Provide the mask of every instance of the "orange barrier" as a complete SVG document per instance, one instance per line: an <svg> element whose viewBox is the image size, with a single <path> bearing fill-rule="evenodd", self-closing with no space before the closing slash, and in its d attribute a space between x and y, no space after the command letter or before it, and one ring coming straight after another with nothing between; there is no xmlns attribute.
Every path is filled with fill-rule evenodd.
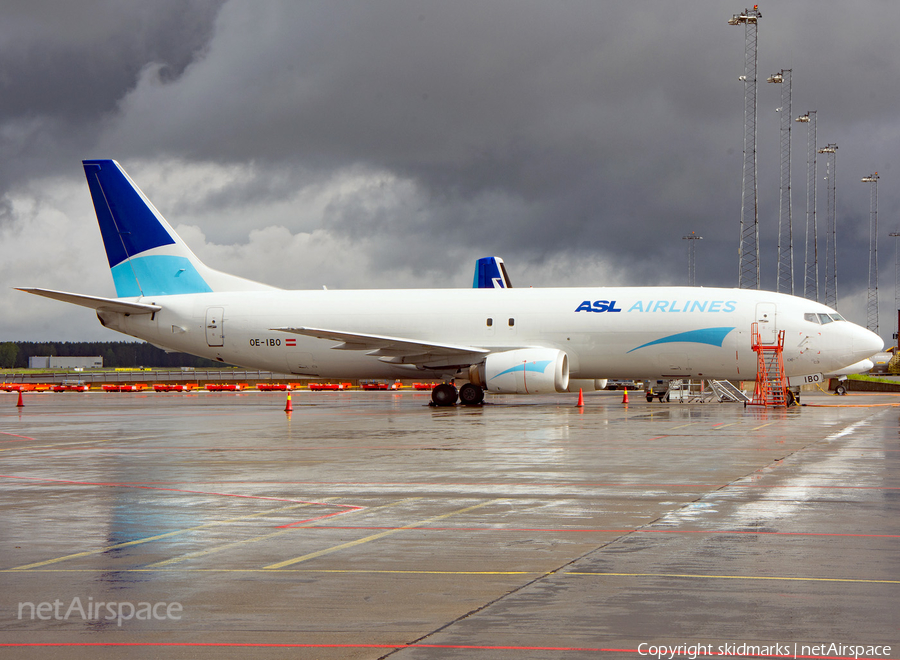
<svg viewBox="0 0 900 660"><path fill-rule="evenodd" d="M89 391L89 386L85 384L80 384L78 385L55 385L50 387L50 390L54 392L85 392Z"/></svg>
<svg viewBox="0 0 900 660"><path fill-rule="evenodd" d="M144 384L133 384L129 385L125 384L104 384L100 388L106 392L133 392L142 391L148 387Z"/></svg>
<svg viewBox="0 0 900 660"><path fill-rule="evenodd" d="M349 390L353 385L349 383L324 383L326 384L318 383L310 383L308 387L311 391L328 391Z"/></svg>
<svg viewBox="0 0 900 660"><path fill-rule="evenodd" d="M248 384L240 383L234 383L230 384L207 384L205 387L206 390L215 392L218 391L229 391L227 392L240 391L246 388Z"/></svg>
<svg viewBox="0 0 900 660"><path fill-rule="evenodd" d="M286 391L291 389L290 385L283 383L258 383L256 386L257 389L261 391Z"/></svg>
<svg viewBox="0 0 900 660"><path fill-rule="evenodd" d="M199 386L195 384L155 384L153 387L154 391L159 392L188 392L195 389Z"/></svg>

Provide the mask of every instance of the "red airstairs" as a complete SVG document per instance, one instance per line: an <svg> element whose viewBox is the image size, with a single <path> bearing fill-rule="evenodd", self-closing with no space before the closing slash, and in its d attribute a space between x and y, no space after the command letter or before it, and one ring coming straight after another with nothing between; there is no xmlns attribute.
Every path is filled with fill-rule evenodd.
<svg viewBox="0 0 900 660"><path fill-rule="evenodd" d="M753 397L747 405L776 406L787 407L791 402L788 382L784 372L783 354L784 338L785 334L783 330L778 332L776 343L768 344L761 343L759 334L758 323L754 322L751 327L751 347L757 354L757 372Z"/></svg>

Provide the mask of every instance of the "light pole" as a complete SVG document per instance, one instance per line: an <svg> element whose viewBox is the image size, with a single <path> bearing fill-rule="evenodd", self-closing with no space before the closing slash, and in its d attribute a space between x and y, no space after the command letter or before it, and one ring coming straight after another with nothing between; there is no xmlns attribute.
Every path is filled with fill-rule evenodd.
<svg viewBox="0 0 900 660"><path fill-rule="evenodd" d="M727 23L734 26L745 25L745 70L740 79L744 84L745 95L744 102L744 152L741 209L741 231L739 252L740 256L738 288L747 289L760 289L760 271L758 255L759 236L758 223L757 167L756 146L757 102L757 35L758 21L762 16L755 4L752 10L745 9L743 13L734 15Z"/></svg>
<svg viewBox="0 0 900 660"><path fill-rule="evenodd" d="M695 232L691 232L691 234L682 237L683 240L689 240L688 244L689 248L688 253L688 280L689 286L695 286L695 240L702 240L702 237L695 234Z"/></svg>
<svg viewBox="0 0 900 660"><path fill-rule="evenodd" d="M781 84L781 107L777 109L781 114L780 131L781 163L779 226L778 230L776 292L794 295L794 274L792 228L791 187L791 127L792 111L791 88L791 69L783 69L767 78L767 82Z"/></svg>
<svg viewBox="0 0 900 660"><path fill-rule="evenodd" d="M878 309L877 274L877 184L879 177L877 172L860 179L864 183L871 183L870 194L870 240L867 309L867 328L878 335L879 320Z"/></svg>
<svg viewBox="0 0 900 660"><path fill-rule="evenodd" d="M898 320L897 331L894 332L893 337L895 340L900 338L900 242L895 242L895 279L894 292L895 304L894 306L897 313ZM900 232L891 232L888 236L896 238L900 237Z"/></svg>
<svg viewBox="0 0 900 660"><path fill-rule="evenodd" d="M826 154L826 178L828 183L827 206L828 216L826 234L825 277L825 297L824 304L837 310L836 242L836 153L838 146L832 143L818 150L818 154Z"/></svg>
<svg viewBox="0 0 900 660"><path fill-rule="evenodd" d="M816 194L817 185L816 176L816 111L808 111L805 115L798 117L795 121L808 124L807 147L807 201L804 278L804 297L819 302L819 287L817 239Z"/></svg>

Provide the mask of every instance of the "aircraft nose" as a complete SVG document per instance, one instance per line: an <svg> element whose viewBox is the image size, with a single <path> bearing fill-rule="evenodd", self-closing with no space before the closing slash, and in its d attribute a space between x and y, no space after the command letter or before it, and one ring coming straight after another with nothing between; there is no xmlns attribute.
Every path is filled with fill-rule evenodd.
<svg viewBox="0 0 900 660"><path fill-rule="evenodd" d="M881 337L867 329L860 326L856 326L853 336L851 349L858 360L866 359L883 350L884 346L884 342Z"/></svg>

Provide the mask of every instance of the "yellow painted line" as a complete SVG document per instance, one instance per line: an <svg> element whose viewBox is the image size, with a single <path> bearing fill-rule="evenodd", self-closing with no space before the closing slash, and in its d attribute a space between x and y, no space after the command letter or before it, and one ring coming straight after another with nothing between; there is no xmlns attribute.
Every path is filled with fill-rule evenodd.
<svg viewBox="0 0 900 660"><path fill-rule="evenodd" d="M229 519L200 525L153 536L82 552L30 564L19 566L7 570L24 571L68 560L100 554L112 550L137 545L178 535L193 531L214 527L257 517L270 515L277 512L309 506L313 503L301 503ZM326 498L323 502L337 498Z"/></svg>
<svg viewBox="0 0 900 660"><path fill-rule="evenodd" d="M403 531L415 528L456 515L468 512L501 500L494 499L461 509L413 523L408 525L374 534L360 539L342 544L263 567L267 569L279 569L341 550L353 547L391 535Z"/></svg>
<svg viewBox="0 0 900 660"><path fill-rule="evenodd" d="M0 449L0 452L10 451L15 449L24 450L75 445L94 444L106 442L110 442L112 438L107 439L69 442L40 445L19 445L19 446Z"/></svg>
<svg viewBox="0 0 900 660"><path fill-rule="evenodd" d="M669 430L674 430L696 425L701 424L699 423L690 423L688 424L683 425L675 427Z"/></svg>
<svg viewBox="0 0 900 660"><path fill-rule="evenodd" d="M778 423L773 421L773 422L768 423L752 428L753 431L761 429L773 424Z"/></svg>
<svg viewBox="0 0 900 660"><path fill-rule="evenodd" d="M150 569L161 567L230 549L242 545L267 540L284 534L288 534L297 529L314 527L323 521L319 520L300 525L295 525L290 528L251 538L233 542L190 553L148 565L144 568ZM420 499L422 497L412 497L384 505L355 510L342 514L342 518L361 512L371 512Z"/></svg>
<svg viewBox="0 0 900 660"><path fill-rule="evenodd" d="M659 577L705 579L754 580L784 581L835 582L890 584L900 584L900 580L884 580L841 578L788 577L784 576L758 576L736 575L715 575L660 573L615 573L581 572L573 571L559 574L566 575L608 577Z"/></svg>

